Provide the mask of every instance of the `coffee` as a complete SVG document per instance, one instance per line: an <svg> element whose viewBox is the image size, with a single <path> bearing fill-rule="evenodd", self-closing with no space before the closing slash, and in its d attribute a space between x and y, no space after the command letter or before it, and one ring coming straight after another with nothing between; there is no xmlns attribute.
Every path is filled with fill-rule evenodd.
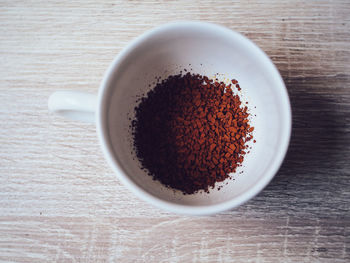
<svg viewBox="0 0 350 263"><path fill-rule="evenodd" d="M221 182L228 178L242 163L248 147L247 143L253 138L252 133L254 129L249 123L250 116L247 106L243 106L240 97L236 91L241 89L236 79L227 85L223 82L219 82L202 75L188 73L184 75L173 75L160 82L142 98L140 103L135 109L135 119L132 124L135 152L143 168L155 179L167 186L181 191L185 194L192 194L201 190L207 192L214 187L216 182Z"/></svg>

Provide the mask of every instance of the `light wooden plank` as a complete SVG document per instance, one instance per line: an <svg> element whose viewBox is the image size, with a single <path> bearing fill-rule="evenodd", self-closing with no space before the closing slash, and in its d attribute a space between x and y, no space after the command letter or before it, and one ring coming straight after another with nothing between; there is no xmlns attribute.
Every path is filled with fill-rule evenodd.
<svg viewBox="0 0 350 263"><path fill-rule="evenodd" d="M0 1L0 119L2 129L0 135L0 262L11 262L233 262L350 262L350 180L350 89L350 1L205 1L38 1ZM149 28L175 20L201 20L221 24L243 33L259 45L275 62L287 85L293 108L293 134L289 151L284 163L276 177L264 191L248 203L234 210L210 217L190 217L174 215L154 208L133 196L115 177L103 158L93 126L68 121L47 113L47 97L56 89L69 89L96 92L105 70L115 55L134 38Z"/></svg>

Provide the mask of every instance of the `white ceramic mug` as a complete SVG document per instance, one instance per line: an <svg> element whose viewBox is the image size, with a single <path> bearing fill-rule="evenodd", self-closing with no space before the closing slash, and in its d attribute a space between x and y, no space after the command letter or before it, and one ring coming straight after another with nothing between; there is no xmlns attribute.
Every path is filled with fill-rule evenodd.
<svg viewBox="0 0 350 263"><path fill-rule="evenodd" d="M178 22L160 26L145 33L130 43L115 59L107 71L102 82L97 96L75 91L58 91L49 97L49 110L76 120L95 122L100 143L105 157L121 182L142 199L158 207L178 213L195 215L212 214L235 207L247 201L256 195L268 184L280 167L288 147L291 130L291 108L286 88L278 71L266 54L247 38L222 26L200 22ZM209 194L200 192L192 195L186 195L163 186L160 182L154 180L142 170L132 151L132 138L129 126L132 119L137 98L151 89L149 85L158 77L165 78L170 75L178 73L185 68L192 68L194 73L210 76L219 73L228 78L234 78L238 80L253 115L252 124L255 128L254 135L257 142L252 145L251 153L246 156L243 165L233 176L234 180L225 180L222 190L211 189Z"/></svg>

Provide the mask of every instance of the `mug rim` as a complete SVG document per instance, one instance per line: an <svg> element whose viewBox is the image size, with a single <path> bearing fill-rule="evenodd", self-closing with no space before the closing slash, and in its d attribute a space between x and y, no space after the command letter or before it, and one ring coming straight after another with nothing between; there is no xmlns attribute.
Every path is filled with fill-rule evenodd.
<svg viewBox="0 0 350 263"><path fill-rule="evenodd" d="M241 34L223 26L207 22L191 21L181 21L164 24L151 29L142 34L130 42L114 59L107 70L100 85L98 96L98 103L96 115L96 127L99 140L104 156L118 178L128 189L141 199L159 208L180 214L193 215L208 215L217 213L234 208L250 200L264 189L276 174L282 164L287 152L291 136L292 120L292 115L290 102L286 86L278 70L266 53L250 40ZM282 137L282 141L271 165L256 184L243 193L236 197L218 204L206 205L184 205L170 202L159 198L151 194L135 183L129 177L123 170L115 159L113 151L108 139L107 119L106 108L110 84L113 80L114 71L117 70L118 65L137 47L142 44L145 40L159 33L176 29L181 27L204 28L217 31L220 30L231 38L241 43L251 46L264 62L274 76L274 80L281 88L281 95L279 98L282 102L282 108L284 108L284 117L286 121L285 133Z"/></svg>

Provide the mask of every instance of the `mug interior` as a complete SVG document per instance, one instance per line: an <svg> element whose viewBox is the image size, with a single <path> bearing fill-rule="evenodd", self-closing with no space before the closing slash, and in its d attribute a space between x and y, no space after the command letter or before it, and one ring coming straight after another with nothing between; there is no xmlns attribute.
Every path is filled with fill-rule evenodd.
<svg viewBox="0 0 350 263"><path fill-rule="evenodd" d="M161 207L177 212L192 213L196 208L198 213L206 213L215 212L233 207L247 200L259 192L272 178L277 171L284 157L289 141L291 125L290 107L287 93L283 82L277 70L265 54L249 40L239 34L225 28L210 23L178 23L164 26L143 35L133 42L115 60L105 78L100 91L98 119L98 127L105 154L110 163L115 169L119 178L132 190L141 197ZM134 109L137 104L137 99L145 94L154 87L156 77L166 78L170 75L177 74L185 69L210 77L217 73L225 79L237 79L242 89L241 99L249 102L248 107L252 116L251 124L255 127L254 134L255 143L250 143L252 148L246 156L242 166L232 175L233 180L229 179L217 185L223 185L222 190L210 189L210 193L200 192L190 195L184 195L179 191L167 188L159 182L154 180L142 170L141 166L134 153L130 125L134 117Z"/></svg>

